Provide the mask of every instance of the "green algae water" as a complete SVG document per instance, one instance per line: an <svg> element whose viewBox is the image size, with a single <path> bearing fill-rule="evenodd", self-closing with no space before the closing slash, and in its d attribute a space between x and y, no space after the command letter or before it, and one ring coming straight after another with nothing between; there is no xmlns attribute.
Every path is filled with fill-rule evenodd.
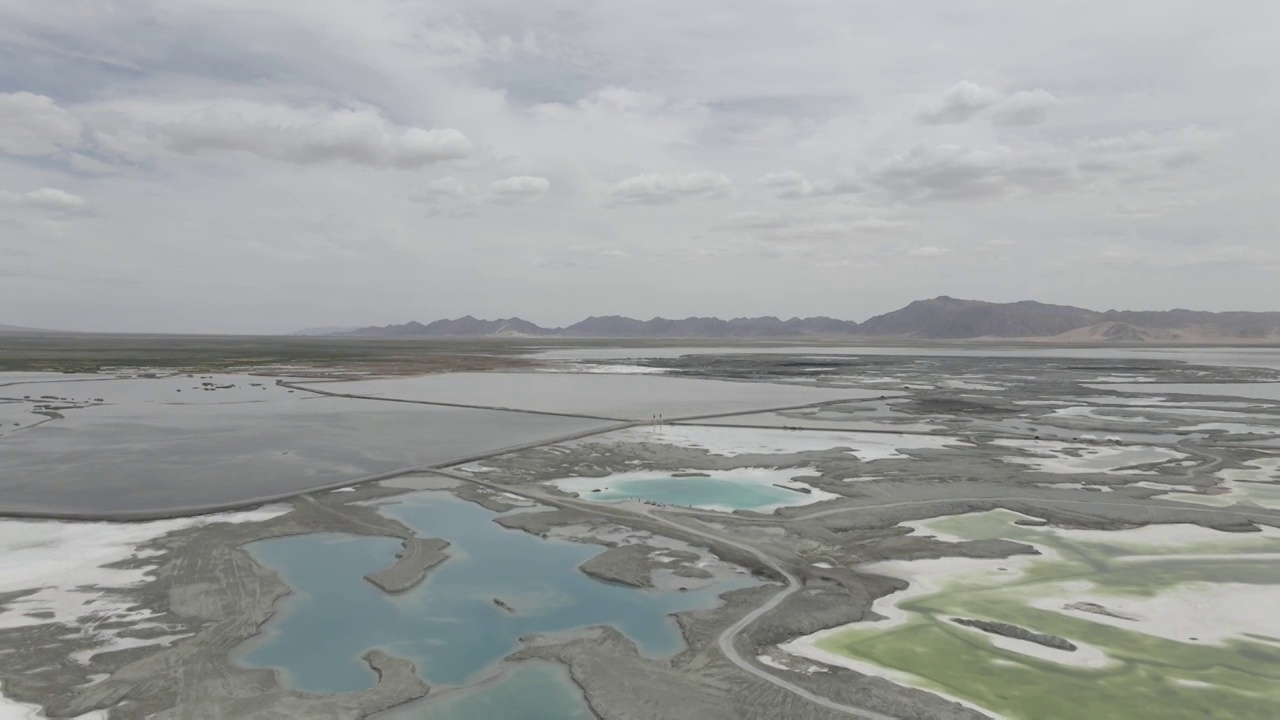
<svg viewBox="0 0 1280 720"><path fill-rule="evenodd" d="M424 537L441 537L452 543L447 561L433 570L425 582L403 595L387 595L362 578L391 564L401 543L390 538L319 534L270 539L246 546L255 559L281 574L295 592L283 600L260 636L246 644L236 656L243 665L277 669L285 686L310 693L336 693L370 688L377 679L359 656L374 647L413 661L422 676L434 686L462 686L491 676L494 663L515 649L520 636L532 633L551 633L598 625L613 625L635 642L641 653L653 657L672 655L684 645L671 613L716 606L720 593L752 584L746 576L703 589L680 592L643 591L595 581L578 570L579 565L602 550L598 546L542 539L492 523L495 514L445 493L416 493L380 511L405 523ZM495 604L499 598L511 611Z"/></svg>
<svg viewBox="0 0 1280 720"><path fill-rule="evenodd" d="M1115 717L1128 719L1219 718L1250 719L1280 717L1280 625L1273 619L1280 600L1280 532L1225 533L1190 527L1182 543L1161 527L1162 536L1136 531L1074 531L1016 525L1025 518L1004 510L930 521L917 534L941 533L949 540L1001 537L1036 544L1045 556L1004 561L952 559L925 561L931 563L971 563L976 570L929 581L930 567L908 562L880 567L887 575L914 565L919 573L908 581L930 585L880 610L894 619L835 631L817 641L817 648L864 663L869 670L901 683L939 692L1006 717L1036 720ZM1076 653L1047 653L1038 645L1010 643L955 625L954 618L974 618L1003 622L1062 637L1082 646Z"/></svg>

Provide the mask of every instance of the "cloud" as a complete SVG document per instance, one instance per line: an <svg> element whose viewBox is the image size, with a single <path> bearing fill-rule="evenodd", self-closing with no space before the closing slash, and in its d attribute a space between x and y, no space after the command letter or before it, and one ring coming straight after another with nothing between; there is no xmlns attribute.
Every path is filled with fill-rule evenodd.
<svg viewBox="0 0 1280 720"><path fill-rule="evenodd" d="M1113 206L1106 214L1111 217L1130 219L1143 219L1160 217L1194 208L1195 204L1182 197L1167 197L1156 196L1136 200L1118 199Z"/></svg>
<svg viewBox="0 0 1280 720"><path fill-rule="evenodd" d="M916 116L921 122L928 124L950 124L966 122L999 102L1002 95L994 89L981 86L969 81L961 81L936 98L928 100L917 109Z"/></svg>
<svg viewBox="0 0 1280 720"><path fill-rule="evenodd" d="M545 178L536 176L516 176L492 181L484 186L463 182L452 176L447 176L433 181L422 191L409 197L411 201L428 206L428 216L449 219L474 217L486 206L536 202L550 191L550 181Z"/></svg>
<svg viewBox="0 0 1280 720"><path fill-rule="evenodd" d="M672 100L657 94L615 86L611 86L584 94L573 102L551 102L535 104L521 111L517 121L525 138L524 152L543 159L562 161L567 157L585 161L591 165L616 163L618 167L650 167L668 157L669 148L698 146L712 129L709 125L711 109L694 100Z"/></svg>
<svg viewBox="0 0 1280 720"><path fill-rule="evenodd" d="M878 164L867 175L868 194L888 202L923 203L978 201L1032 194L1045 194L1076 190L1105 195L1125 187L1125 206L1147 208L1132 215L1154 217L1190 203L1170 182L1170 172L1205 162L1220 146L1222 137L1195 125L1163 133L1140 132L1121 136L1087 139L1061 144L1042 144L1017 148L1001 145L985 148L968 148L953 144L919 144ZM1136 196L1139 185L1158 192L1160 196ZM1176 202L1164 197L1171 193L1179 198Z"/></svg>
<svg viewBox="0 0 1280 720"><path fill-rule="evenodd" d="M1045 122L1051 109L1061 104L1060 100L1043 89L1035 89L1028 91L1019 91L1001 101L992 111L992 120L996 125L1013 126L1029 126Z"/></svg>
<svg viewBox="0 0 1280 720"><path fill-rule="evenodd" d="M864 189L862 183L852 176L816 181L811 181L799 172L789 171L788 172L770 173L760 178L758 182L761 186L776 189L776 197L783 199L798 199L810 197L819 197L858 193Z"/></svg>
<svg viewBox="0 0 1280 720"><path fill-rule="evenodd" d="M546 178L534 176L516 176L491 182L488 187L490 196L500 202L504 201L529 200L540 198L550 191L551 183Z"/></svg>
<svg viewBox="0 0 1280 720"><path fill-rule="evenodd" d="M0 152L30 157L56 154L80 144L82 135L82 125L78 119L61 108L50 97L24 92L11 93L0 93Z"/></svg>
<svg viewBox="0 0 1280 720"><path fill-rule="evenodd" d="M945 256L951 254L951 249L937 246L921 246L911 250L906 254L910 257L919 258L933 258Z"/></svg>
<svg viewBox="0 0 1280 720"><path fill-rule="evenodd" d="M1247 257L1275 262L1275 164L1263 150L1280 115L1271 36L1280 7L1255 3L1260 13L1211 13L1195 2L1146 3L1160 12L1110 13L1104 33L1095 26L1107 5L1007 3L983 13L918 12L894 3L869 14L860 3L820 3L781 19L768 3L526 3L408 2L389 0L255 3L250 0L0 1L1 153L0 246L30 253L18 266L32 281L0 282L0 305L25 313L20 324L120 330L286 331L307 325L383 324L406 319L404 287L415 287L414 305L442 315L533 313L551 324L573 319L608 286L612 313L821 313L833 300L814 289L839 288L839 303L865 314L892 309L944 268L947 282L985 292L1121 305L1195 303L1263 309L1275 305L1274 280ZM1178 278L1114 271L1083 240L1108 236L1152 255L1228 242L1243 248L1239 272ZM559 248L595 245L595 269L527 272L534 258L564 257ZM541 195L504 192L510 176L546 177L555 186ZM854 258L883 262L853 285L839 263ZM1107 282L1082 287L1070 263L1108 271ZM90 204L26 195L43 186L76 193ZM99 281L114 284L111 303L84 303ZM989 237L1018 242L967 263ZM952 250L932 261L907 256L927 246ZM652 292L654 271L670 276L670 292ZM208 270L194 283L184 270L195 264Z"/></svg>
<svg viewBox="0 0 1280 720"><path fill-rule="evenodd" d="M813 193L813 186L802 173L794 171L769 173L761 177L757 182L761 186L775 189L779 198L791 198L804 197Z"/></svg>
<svg viewBox="0 0 1280 720"><path fill-rule="evenodd" d="M47 187L25 193L15 193L7 191L0 191L0 205L15 207L23 207L46 211L57 214L73 214L85 212L89 207L88 201L77 195L59 189Z"/></svg>
<svg viewBox="0 0 1280 720"><path fill-rule="evenodd" d="M466 157L474 151L474 144L464 133L452 128L428 129L396 125L373 108L330 108L314 106L299 107L276 103L260 103L239 98L207 102L123 101L93 108L89 118L101 150L133 161L147 159L164 151L188 156L246 153L266 160L306 166L339 163L409 169Z"/></svg>
<svg viewBox="0 0 1280 720"><path fill-rule="evenodd" d="M916 117L922 123L934 125L957 124L964 123L989 112L992 123L1003 126L1028 126L1042 123L1046 120L1051 109L1061 104L1060 100L1050 93L1040 88L1007 94L997 89L981 86L966 79L951 87L940 96L927 100L917 108Z"/></svg>
<svg viewBox="0 0 1280 720"><path fill-rule="evenodd" d="M622 180L613 187L610 193L612 200L618 204L660 205L684 200L724 198L731 194L733 187L729 178L722 173L694 172L693 173L643 174Z"/></svg>
<svg viewBox="0 0 1280 720"><path fill-rule="evenodd" d="M464 184L454 177L448 176L433 181L428 184L423 194L426 197L464 197L476 194L477 190L474 186Z"/></svg>
<svg viewBox="0 0 1280 720"><path fill-rule="evenodd" d="M751 211L736 214L717 227L717 229L730 231L741 230L773 230L791 227L796 223L796 216L787 214Z"/></svg>
<svg viewBox="0 0 1280 720"><path fill-rule="evenodd" d="M876 216L869 216L853 223L853 227L859 230L879 232L907 229L914 227L913 223L902 220L889 219Z"/></svg>
<svg viewBox="0 0 1280 720"><path fill-rule="evenodd" d="M1074 172L1070 163L1058 158L999 147L989 150L975 150L947 144L933 146L919 145L884 162L871 174L876 190L896 201L915 202L976 200L1000 197L1018 190L1046 192L1062 189L1070 185Z"/></svg>
<svg viewBox="0 0 1280 720"><path fill-rule="evenodd" d="M1196 125L1189 126L1162 133L1140 131L1121 136L1087 139L1077 143L1077 150L1082 154L1081 165L1083 169L1095 172L1144 169L1153 172L1165 171L1195 164L1207 158L1220 147L1222 139L1220 134L1208 131Z"/></svg>
<svg viewBox="0 0 1280 720"><path fill-rule="evenodd" d="M753 211L735 215L715 228L720 231L733 232L749 231L764 240L777 241L800 240L822 240L837 239L911 229L915 226L909 221L886 218L871 214L866 215L828 214L816 217L809 214L774 213Z"/></svg>
<svg viewBox="0 0 1280 720"><path fill-rule="evenodd" d="M78 172L88 175L103 175L112 173L116 171L116 167L95 158L79 153L69 153L62 157L69 167Z"/></svg>

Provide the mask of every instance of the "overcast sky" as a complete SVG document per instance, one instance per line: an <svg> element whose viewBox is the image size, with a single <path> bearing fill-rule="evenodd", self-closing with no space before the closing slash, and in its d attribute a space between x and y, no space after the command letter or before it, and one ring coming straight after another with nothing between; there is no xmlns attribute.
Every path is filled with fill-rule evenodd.
<svg viewBox="0 0 1280 720"><path fill-rule="evenodd" d="M939 294L998 301L1030 299L1108 309L1280 310L1280 184L1276 168L1280 115L1280 4L1255 0L818 1L797 0L0 0L0 324L111 331L288 332L304 326L380 324L461 316L521 317L549 326L596 315L830 316L858 320Z"/></svg>

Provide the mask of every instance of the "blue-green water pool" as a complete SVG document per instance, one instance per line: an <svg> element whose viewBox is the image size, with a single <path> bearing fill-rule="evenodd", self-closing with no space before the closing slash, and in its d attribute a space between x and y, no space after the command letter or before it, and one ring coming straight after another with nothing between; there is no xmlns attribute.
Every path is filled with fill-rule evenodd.
<svg viewBox="0 0 1280 720"><path fill-rule="evenodd" d="M419 673L434 686L463 686L488 676L494 663L516 648L518 637L532 633L551 633L604 624L615 626L634 641L642 654L658 657L676 653L684 644L671 613L716 606L719 594L754 582L745 576L689 592L642 591L595 581L578 570L579 564L602 551L598 546L544 539L496 525L493 513L444 493L418 493L381 510L427 537L441 537L451 542L448 561L433 570L427 580L406 594L391 597L362 578L392 564L399 540L322 533L252 542L247 548L256 559L279 573L296 592L280 602L277 615L267 623L262 634L242 647L236 658L247 666L277 669L285 686L312 693L337 693L372 687L376 678L359 656L374 647L415 662ZM507 612L493 601L498 597L515 611Z"/></svg>

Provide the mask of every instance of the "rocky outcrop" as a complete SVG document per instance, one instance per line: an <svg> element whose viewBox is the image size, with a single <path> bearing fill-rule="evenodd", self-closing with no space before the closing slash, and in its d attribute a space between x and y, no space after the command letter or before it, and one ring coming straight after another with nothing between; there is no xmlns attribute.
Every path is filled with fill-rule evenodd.
<svg viewBox="0 0 1280 720"><path fill-rule="evenodd" d="M1035 632L1012 624L964 618L951 618L952 622L960 625L977 629L987 633L1024 641L1032 642L1050 648L1071 652L1078 650L1078 646L1059 636Z"/></svg>

